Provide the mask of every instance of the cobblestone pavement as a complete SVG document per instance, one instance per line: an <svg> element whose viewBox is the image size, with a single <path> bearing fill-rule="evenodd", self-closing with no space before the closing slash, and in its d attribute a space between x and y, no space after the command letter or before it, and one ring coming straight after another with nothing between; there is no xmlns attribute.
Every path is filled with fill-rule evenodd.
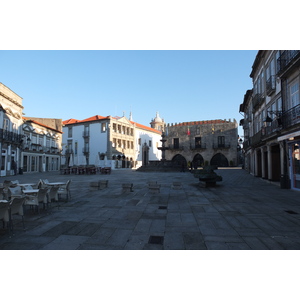
<svg viewBox="0 0 300 300"><path fill-rule="evenodd" d="M124 249L129 250L152 250L218 250L242 249L269 250L300 249L300 192L282 189L277 185L253 176L240 168L217 169L215 171L224 178L222 182L218 182L216 187L207 188L189 172L179 173L147 173L134 171L127 169L113 171L111 175L61 175L56 172L28 174L6 177L1 179L18 179L21 183L36 182L41 178L51 181L65 181L71 178L71 200L67 202L61 201L58 208L55 202L49 210L41 210L39 214L28 209L25 213L25 232L20 217L14 217L14 236L10 237L4 229L0 229L0 249L5 250L20 249L25 250L29 249L104 250ZM89 185L97 180L108 180L108 187L100 190ZM148 181L157 181L160 186L160 192L148 189ZM122 183L133 183L133 191L123 192ZM173 186L173 182L180 182L182 186Z"/></svg>

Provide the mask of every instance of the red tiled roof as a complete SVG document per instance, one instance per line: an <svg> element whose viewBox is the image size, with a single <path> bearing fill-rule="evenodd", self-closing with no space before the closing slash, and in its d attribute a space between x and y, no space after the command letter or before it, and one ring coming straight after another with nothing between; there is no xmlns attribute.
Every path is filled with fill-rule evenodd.
<svg viewBox="0 0 300 300"><path fill-rule="evenodd" d="M70 124L79 123L94 121L106 119L109 117L105 117L98 115L94 115L96 116L93 116L89 118L83 120L71 119L70 119L63 121L63 124L66 125Z"/></svg>
<svg viewBox="0 0 300 300"><path fill-rule="evenodd" d="M64 121L63 122L64 125L69 124L80 122L79 120L73 119L69 119Z"/></svg>
<svg viewBox="0 0 300 300"><path fill-rule="evenodd" d="M155 129L141 124L131 121L130 121L131 123L136 125L136 127L146 130L161 134L161 131L159 131Z"/></svg>

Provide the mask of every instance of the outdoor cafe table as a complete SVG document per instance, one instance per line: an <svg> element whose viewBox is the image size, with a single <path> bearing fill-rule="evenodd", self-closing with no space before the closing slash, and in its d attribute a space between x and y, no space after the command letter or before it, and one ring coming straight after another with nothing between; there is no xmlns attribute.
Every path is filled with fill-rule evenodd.
<svg viewBox="0 0 300 300"><path fill-rule="evenodd" d="M39 189L31 189L27 190L23 190L22 192L25 194L32 194L40 192L39 191Z"/></svg>
<svg viewBox="0 0 300 300"><path fill-rule="evenodd" d="M34 183L20 183L16 185L23 187L28 186L32 186L36 184Z"/></svg>

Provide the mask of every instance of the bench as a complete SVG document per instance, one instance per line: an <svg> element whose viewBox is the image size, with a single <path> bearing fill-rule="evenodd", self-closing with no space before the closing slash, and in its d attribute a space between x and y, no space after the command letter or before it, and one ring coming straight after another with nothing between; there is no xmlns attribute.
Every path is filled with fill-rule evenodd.
<svg viewBox="0 0 300 300"><path fill-rule="evenodd" d="M151 192L160 193L160 184L157 184L157 182L148 182L148 187Z"/></svg>
<svg viewBox="0 0 300 300"><path fill-rule="evenodd" d="M176 189L177 190L182 189L182 185L181 182L173 182L172 185L172 189Z"/></svg>
<svg viewBox="0 0 300 300"><path fill-rule="evenodd" d="M133 183L123 183L122 186L123 192L133 192Z"/></svg>
<svg viewBox="0 0 300 300"><path fill-rule="evenodd" d="M90 187L95 187L99 189L97 190L101 190L108 187L108 180L99 180L101 181L91 182L90 183Z"/></svg>

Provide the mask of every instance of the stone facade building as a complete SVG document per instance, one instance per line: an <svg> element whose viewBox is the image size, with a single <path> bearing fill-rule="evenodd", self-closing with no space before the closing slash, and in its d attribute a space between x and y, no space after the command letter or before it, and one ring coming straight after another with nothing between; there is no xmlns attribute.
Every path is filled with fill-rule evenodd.
<svg viewBox="0 0 300 300"><path fill-rule="evenodd" d="M23 113L22 98L0 82L0 128L1 176L13 175L16 172L35 172L56 171L60 169L61 146L62 138L62 120L58 119L30 118L23 117Z"/></svg>
<svg viewBox="0 0 300 300"><path fill-rule="evenodd" d="M20 146L22 142L22 127L23 119L22 121L23 110L22 101L23 99L7 87L4 84L0 83L0 140L1 162L0 160L1 168L0 176L13 175L16 168L18 171L21 152Z"/></svg>
<svg viewBox="0 0 300 300"><path fill-rule="evenodd" d="M194 167L198 167L206 165L215 165L220 167L235 166L237 165L237 151L238 141L237 122L228 120L207 120L209 121L185 122L173 125L168 124L165 128L166 137L167 141L165 145L169 148L166 151L166 159L173 162L176 165L187 164L188 162L192 162Z"/></svg>
<svg viewBox="0 0 300 300"><path fill-rule="evenodd" d="M253 81L253 88L247 91L244 97L244 101L240 106L240 112L244 112L244 118L239 122L244 130L244 140L243 147L245 158L245 168L250 173L256 176L273 181L279 181L282 188L291 188L296 190L300 190L300 154L299 150L300 138L300 99L299 95L300 77L300 50L259 50L252 67L252 71L250 75Z"/></svg>

